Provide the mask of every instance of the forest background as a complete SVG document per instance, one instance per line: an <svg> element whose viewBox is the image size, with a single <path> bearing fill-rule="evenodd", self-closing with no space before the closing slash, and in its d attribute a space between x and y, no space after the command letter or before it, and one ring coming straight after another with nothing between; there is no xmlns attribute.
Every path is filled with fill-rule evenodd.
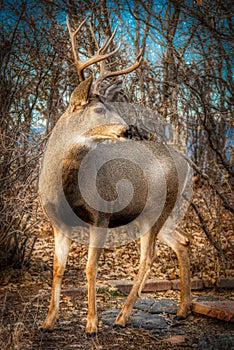
<svg viewBox="0 0 234 350"><path fill-rule="evenodd" d="M37 194L39 165L50 132L68 104L69 98L78 81L66 24L66 15L70 18L71 24L75 26L88 16L99 41L110 36L117 25L118 29L113 46L122 45L114 60L109 62L113 70L129 66L142 48L144 59L139 69L128 76L124 81L126 92L131 101L155 111L174 126L178 143L184 144L193 163L194 177L194 193L189 210L184 220L184 229L194 242L191 259L193 275L206 276L214 283L222 276L234 276L233 199L233 78L233 40L234 36L232 10L232 1L180 0L140 1L106 1L44 0L12 1L2 0L0 6L1 37L0 108L1 149L0 248L0 269L28 267L39 235L45 234L51 229L41 209ZM80 53L83 57L93 55L95 51L95 44L89 30L84 26L78 44Z"/></svg>

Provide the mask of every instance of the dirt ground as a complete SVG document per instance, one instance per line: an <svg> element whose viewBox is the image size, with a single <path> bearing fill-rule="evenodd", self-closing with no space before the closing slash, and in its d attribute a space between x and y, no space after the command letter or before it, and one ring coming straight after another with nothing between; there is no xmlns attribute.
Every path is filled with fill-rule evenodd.
<svg viewBox="0 0 234 350"><path fill-rule="evenodd" d="M172 315L166 315L169 326L165 329L158 329L148 330L131 326L121 329L114 330L111 325L105 324L100 320L98 338L92 339L86 338L85 329L87 310L87 293L86 288L85 265L87 258L87 251L86 247L73 243L63 283L63 291L61 299L61 312L53 333L41 333L40 328L47 312L49 301L52 271L53 238L49 235L39 237L31 261L30 267L19 270L8 270L1 274L0 301L0 349L52 349L94 349L105 350L116 349L120 350L133 349L214 349L229 350L234 349L234 325L230 323L221 321L192 313L185 321L175 322ZM105 252L100 261L98 279L98 285L107 283L107 279L132 279L136 273L138 260L136 246L133 242L127 247ZM98 311L101 320L104 311L120 309L126 297L114 289L99 287L97 293ZM176 278L178 274L176 259L171 252L161 250L159 246L160 256L165 260L157 259L150 278L157 277ZM218 290L214 289L193 293L193 297L208 294L217 296L221 299L234 300L234 290ZM164 297L179 301L179 293L175 291L145 294L141 297L149 297L153 298Z"/></svg>

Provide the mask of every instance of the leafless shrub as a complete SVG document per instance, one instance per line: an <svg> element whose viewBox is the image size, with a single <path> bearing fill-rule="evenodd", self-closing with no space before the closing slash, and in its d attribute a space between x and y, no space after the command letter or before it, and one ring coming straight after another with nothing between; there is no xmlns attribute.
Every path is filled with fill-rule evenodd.
<svg viewBox="0 0 234 350"><path fill-rule="evenodd" d="M1 183L0 216L1 235L0 238L0 264L1 268L8 266L21 267L29 264L32 252L42 219L42 215L37 197L37 182L39 170L39 165L41 153L45 142L45 137L33 133L27 133L21 128L14 132L11 132L10 137L3 134L1 140L2 155L1 174Z"/></svg>

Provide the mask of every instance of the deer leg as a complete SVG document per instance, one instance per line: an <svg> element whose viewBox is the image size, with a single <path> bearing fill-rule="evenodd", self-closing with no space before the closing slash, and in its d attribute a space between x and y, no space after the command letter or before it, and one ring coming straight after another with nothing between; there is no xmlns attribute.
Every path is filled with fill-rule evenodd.
<svg viewBox="0 0 234 350"><path fill-rule="evenodd" d="M97 267L99 258L102 252L105 241L107 231L102 229L101 230L97 227L94 229L92 226L90 229L90 243L88 253L88 259L86 267L86 272L88 284L88 314L86 328L86 334L88 337L92 337L96 336L97 332L98 321L96 303L96 283Z"/></svg>
<svg viewBox="0 0 234 350"><path fill-rule="evenodd" d="M66 265L67 257L69 252L71 240L67 237L60 231L54 228L54 234L55 246L54 255L53 274L53 278L51 298L48 314L44 322L41 331L48 332L53 330L56 320L58 316L62 280Z"/></svg>
<svg viewBox="0 0 234 350"><path fill-rule="evenodd" d="M138 273L135 279L133 286L123 307L115 321L114 327L116 328L125 326L130 316L133 307L136 301L140 295L151 269L154 260L155 254L155 245L156 235L152 230L145 235L141 237L141 252L139 268Z"/></svg>
<svg viewBox="0 0 234 350"><path fill-rule="evenodd" d="M189 247L189 239L177 231L173 232L173 234L159 233L158 238L162 241L166 243L174 250L177 255L178 260L179 264L180 274L180 304L177 313L176 319L183 319L187 317L190 312L191 306L191 287L190 270Z"/></svg>

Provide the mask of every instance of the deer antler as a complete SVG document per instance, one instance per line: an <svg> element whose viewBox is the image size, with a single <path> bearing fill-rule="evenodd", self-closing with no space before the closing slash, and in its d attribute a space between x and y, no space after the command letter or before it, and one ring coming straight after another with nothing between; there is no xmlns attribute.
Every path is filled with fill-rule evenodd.
<svg viewBox="0 0 234 350"><path fill-rule="evenodd" d="M111 56L115 54L119 49L119 47L109 53L105 54L106 51L113 39L116 32L116 30L108 40L102 47L98 49L97 53L92 57L89 59L85 61L80 60L80 59L76 50L76 37L82 27L87 20L87 18L83 21L75 31L72 31L69 21L68 16L67 18L67 25L72 45L72 49L75 62L77 69L78 75L80 80L83 81L85 80L83 70L84 72L84 69L93 64L102 61Z"/></svg>
<svg viewBox="0 0 234 350"><path fill-rule="evenodd" d="M94 94L98 94L98 92L100 85L103 81L104 80L110 77L122 75L127 74L138 68L141 63L142 59L143 49L141 49L138 55L134 64L129 67L122 70L113 72L106 69L106 65L103 59L100 63L100 74L98 78L95 82L94 84L93 91ZM103 48L99 48L95 35L93 31L92 25L90 23L90 30L96 45L97 49L99 50L101 54L105 54L106 51L113 39L116 33L117 28L114 31L112 35L102 47Z"/></svg>
<svg viewBox="0 0 234 350"><path fill-rule="evenodd" d="M72 49L75 62L77 69L78 75L80 80L83 81L85 80L83 70L89 66L95 63L100 62L100 75L94 84L93 93L97 95L101 83L106 79L110 77L122 75L127 74L138 68L141 63L142 58L143 50L141 49L138 55L134 64L127 68L118 71L112 72L107 70L105 65L104 60L113 55L119 50L119 46L111 52L107 53L106 52L110 45L113 40L116 33L116 28L110 38L106 40L102 47L99 47L91 24L90 25L90 31L93 37L95 44L97 48L97 52L94 56L89 59L85 61L80 60L76 48L76 37L80 30L87 20L87 18L83 21L75 31L72 31L69 20L67 16L67 25L72 45Z"/></svg>
<svg viewBox="0 0 234 350"><path fill-rule="evenodd" d="M114 71L114 72L106 70L105 65L103 64L101 65L100 74L94 84L93 91L94 94L98 94L98 91L101 83L106 79L110 77L123 75L131 72L139 67L141 63L142 59L143 49L141 49L138 55L134 64L129 67L118 71Z"/></svg>

